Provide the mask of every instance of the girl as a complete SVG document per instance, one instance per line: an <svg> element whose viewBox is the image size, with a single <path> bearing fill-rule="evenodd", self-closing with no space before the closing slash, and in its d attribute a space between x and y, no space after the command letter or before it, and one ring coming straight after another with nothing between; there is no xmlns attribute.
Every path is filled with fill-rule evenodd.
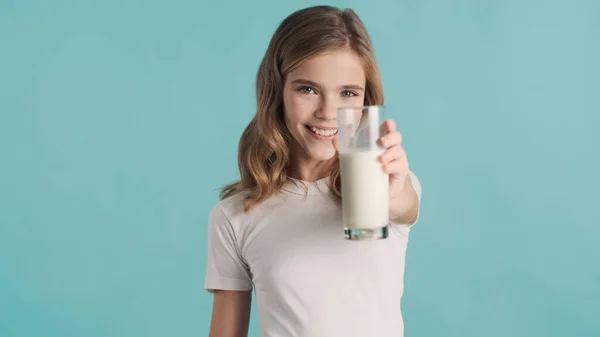
<svg viewBox="0 0 600 337"><path fill-rule="evenodd" d="M403 335L403 323L400 306L403 289L404 266L409 227L417 221L421 191L417 178L409 169L401 138L392 119L382 124L383 134L378 143L386 150L379 158L383 170L390 174L390 237L376 241L348 241L343 237L339 167L334 141L336 132L336 107L344 106L383 105L383 89L371 41L362 22L353 11L324 6L318 6L297 11L284 20L274 34L259 69L257 79L257 113L243 133L239 145L240 180L222 189L221 200L212 210L209 218L208 259L205 289L215 294L210 332L211 337L247 336L251 304L251 290L256 292L262 337L382 337Z"/></svg>

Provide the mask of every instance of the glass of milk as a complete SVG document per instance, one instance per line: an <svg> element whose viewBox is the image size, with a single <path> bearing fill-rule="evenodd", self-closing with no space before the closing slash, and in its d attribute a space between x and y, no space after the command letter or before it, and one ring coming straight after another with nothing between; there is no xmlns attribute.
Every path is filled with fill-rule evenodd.
<svg viewBox="0 0 600 337"><path fill-rule="evenodd" d="M383 171L382 166L377 157L385 151L376 143L381 135L381 124L383 120L383 106L366 106L361 107L338 108L337 112L339 157L341 178L341 184L343 219L345 238L351 240L370 240L383 239L388 236L389 210L389 175Z"/></svg>

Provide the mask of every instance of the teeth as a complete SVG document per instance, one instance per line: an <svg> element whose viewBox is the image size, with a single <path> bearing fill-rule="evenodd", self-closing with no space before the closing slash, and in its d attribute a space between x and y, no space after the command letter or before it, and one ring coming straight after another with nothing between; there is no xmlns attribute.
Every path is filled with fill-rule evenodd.
<svg viewBox="0 0 600 337"><path fill-rule="evenodd" d="M322 136L326 136L324 137L331 136L337 134L337 129L329 129L325 130L321 129L317 129L316 127L310 127L311 131L316 134Z"/></svg>

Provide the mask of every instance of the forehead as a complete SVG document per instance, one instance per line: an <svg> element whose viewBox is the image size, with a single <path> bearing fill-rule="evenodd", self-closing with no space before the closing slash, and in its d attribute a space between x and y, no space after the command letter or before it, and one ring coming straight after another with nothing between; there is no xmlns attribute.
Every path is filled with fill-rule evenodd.
<svg viewBox="0 0 600 337"><path fill-rule="evenodd" d="M359 85L364 86L366 80L362 62L360 58L352 51L344 49L320 53L301 63L298 67L288 74L288 80L293 81L300 78L315 82L325 87L335 87L345 85Z"/></svg>

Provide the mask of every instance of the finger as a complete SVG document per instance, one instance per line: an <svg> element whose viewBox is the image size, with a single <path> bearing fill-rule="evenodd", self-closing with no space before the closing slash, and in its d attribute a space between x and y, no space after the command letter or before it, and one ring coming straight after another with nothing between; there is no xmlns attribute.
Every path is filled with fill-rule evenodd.
<svg viewBox="0 0 600 337"><path fill-rule="evenodd" d="M404 149L400 146L394 146L392 147L387 149L383 154L379 156L379 161L383 164L387 164L391 162L403 158L401 157L405 157L405 153Z"/></svg>
<svg viewBox="0 0 600 337"><path fill-rule="evenodd" d="M402 141L402 137L400 133L398 131L394 131L394 132L386 134L378 140L378 144L382 147L386 149L392 147L392 146L401 145Z"/></svg>
<svg viewBox="0 0 600 337"><path fill-rule="evenodd" d="M396 174L407 171L408 169L408 165L407 161L403 159L398 159L400 160L395 160L386 164L382 166L382 168L385 173L392 174Z"/></svg>
<svg viewBox="0 0 600 337"><path fill-rule="evenodd" d="M396 128L396 124L393 120L389 119L383 122L380 128L380 133L381 135L385 135L390 133L394 131Z"/></svg>
<svg viewBox="0 0 600 337"><path fill-rule="evenodd" d="M332 143L336 151L339 151L339 143L336 135L332 141Z"/></svg>

